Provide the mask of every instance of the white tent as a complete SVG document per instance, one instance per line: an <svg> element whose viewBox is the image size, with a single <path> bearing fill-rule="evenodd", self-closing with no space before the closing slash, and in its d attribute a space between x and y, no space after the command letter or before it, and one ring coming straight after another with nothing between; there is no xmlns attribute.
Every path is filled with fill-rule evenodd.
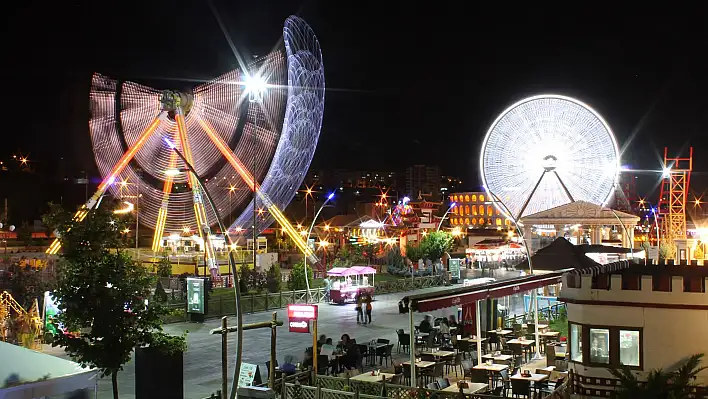
<svg viewBox="0 0 708 399"><path fill-rule="evenodd" d="M0 399L30 399L67 393L86 388L95 389L97 373L95 369L83 368L77 363L3 342L0 342ZM4 387L8 381L17 380L21 381L19 385Z"/></svg>

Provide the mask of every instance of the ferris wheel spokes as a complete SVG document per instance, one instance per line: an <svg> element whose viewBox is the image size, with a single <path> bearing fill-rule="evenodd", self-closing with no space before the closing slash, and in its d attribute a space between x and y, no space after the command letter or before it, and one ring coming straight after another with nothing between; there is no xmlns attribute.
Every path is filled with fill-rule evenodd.
<svg viewBox="0 0 708 399"><path fill-rule="evenodd" d="M540 185L546 173L551 172L555 175L571 203L575 201L569 190L562 180L558 174L556 170L552 169L545 168L542 174L531 192L522 206L518 214L515 218L515 220L520 220L524 212L534 195L536 191ZM509 215L513 218L514 218L514 215Z"/></svg>
<svg viewBox="0 0 708 399"><path fill-rule="evenodd" d="M216 134L206 121L200 118L199 123L209 138L236 171L246 184L252 190L256 190L257 195L273 217L277 221L299 249L313 262L317 262L318 260L311 248L307 244L300 234L296 230L277 206L260 188L254 177L237 157L220 136Z"/></svg>
<svg viewBox="0 0 708 399"><path fill-rule="evenodd" d="M108 175L107 175L99 185L97 190L87 203L82 206L74 215L73 220L80 222L83 221L87 214L98 204L100 199L111 184L113 184L118 176L132 160L140 148L146 143L148 139L156 130L165 112L160 112L152 122L143 132L135 143L124 153ZM57 236L46 251L46 253L52 255L57 254L61 247L61 244Z"/></svg>

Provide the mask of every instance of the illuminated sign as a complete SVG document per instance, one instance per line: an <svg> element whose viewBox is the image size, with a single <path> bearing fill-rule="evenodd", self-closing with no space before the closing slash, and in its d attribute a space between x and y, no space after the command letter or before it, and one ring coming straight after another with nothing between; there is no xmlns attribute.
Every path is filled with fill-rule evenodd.
<svg viewBox="0 0 708 399"><path fill-rule="evenodd" d="M294 319L316 320L318 316L318 309L317 305L288 305L288 318L291 319L296 318Z"/></svg>
<svg viewBox="0 0 708 399"><path fill-rule="evenodd" d="M187 313L193 313L204 314L204 280L199 278L187 278Z"/></svg>
<svg viewBox="0 0 708 399"><path fill-rule="evenodd" d="M288 324L290 332L301 333L310 333L310 320L317 320L318 316L318 305L288 305Z"/></svg>

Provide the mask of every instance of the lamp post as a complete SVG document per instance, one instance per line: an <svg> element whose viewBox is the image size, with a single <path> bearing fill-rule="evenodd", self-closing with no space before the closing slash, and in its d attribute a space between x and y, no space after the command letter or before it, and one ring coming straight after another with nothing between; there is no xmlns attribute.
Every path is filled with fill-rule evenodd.
<svg viewBox="0 0 708 399"><path fill-rule="evenodd" d="M493 202L502 207L504 211L512 221L518 232L519 236L521 238L527 253L527 260L530 274L534 276L534 273L530 250L528 246L527 240L524 236L523 232L519 225L518 221L498 197L487 187L485 187L487 191L493 198ZM535 350L534 359L541 359L539 348L538 312L537 290L535 288L532 292L532 302L534 310L534 323L535 329L534 333L535 339Z"/></svg>
<svg viewBox="0 0 708 399"><path fill-rule="evenodd" d="M236 363L234 371L232 389L230 398L236 398L237 385L242 361L243 341L243 316L241 310L241 295L238 280L238 274L236 268L232 250L228 250L230 268L233 276L233 282L235 294L237 323L237 344ZM219 227L229 241L230 247L233 245L231 238L223 225L221 216L210 194L201 178L197 173L192 164L190 164L184 156L168 138L163 136L163 139L167 144L179 157L187 167L185 170L191 172L201 187L216 217ZM184 171L177 168L177 170L169 170L164 173L174 176ZM224 391L223 395L228 394Z"/></svg>
<svg viewBox="0 0 708 399"><path fill-rule="evenodd" d="M448 214L456 205L456 203L454 202L452 202L447 210L444 214L438 226L436 231L439 231L445 219Z"/></svg>
<svg viewBox="0 0 708 399"><path fill-rule="evenodd" d="M309 239L313 228L316 222L317 218L321 212L328 203L334 196L334 192L330 193L325 201L316 213L313 219L312 223L308 231L306 238L306 246L309 246ZM308 254L304 253L303 261L306 284L307 294L310 301L312 300L312 298L309 284L309 280L307 272L307 255Z"/></svg>

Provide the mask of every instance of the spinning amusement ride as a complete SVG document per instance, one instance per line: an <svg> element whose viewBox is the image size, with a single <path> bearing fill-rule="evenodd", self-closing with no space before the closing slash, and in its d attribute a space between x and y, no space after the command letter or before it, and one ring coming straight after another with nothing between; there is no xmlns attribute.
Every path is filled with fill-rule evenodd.
<svg viewBox="0 0 708 399"><path fill-rule="evenodd" d="M324 73L320 45L310 27L300 18L292 16L286 20L283 31L284 48L275 50L242 70L231 71L188 92L159 91L137 83L118 81L95 73L92 80L90 133L96 161L103 179L94 195L74 216L80 222L101 200L107 191L119 198L121 185L129 182L136 187L140 210L140 224L154 229L153 251L159 250L164 234L195 230L204 242L205 260L212 270L218 270L210 243L211 227L217 223L217 214L234 221L227 231L236 241L259 234L275 220L312 262L317 260L304 239L281 212L293 198L309 167L319 137L324 107ZM204 190L208 190L218 211L205 204ZM60 242L55 240L47 252L53 255L60 250ZM229 184L228 193L224 191L223 183Z"/></svg>

